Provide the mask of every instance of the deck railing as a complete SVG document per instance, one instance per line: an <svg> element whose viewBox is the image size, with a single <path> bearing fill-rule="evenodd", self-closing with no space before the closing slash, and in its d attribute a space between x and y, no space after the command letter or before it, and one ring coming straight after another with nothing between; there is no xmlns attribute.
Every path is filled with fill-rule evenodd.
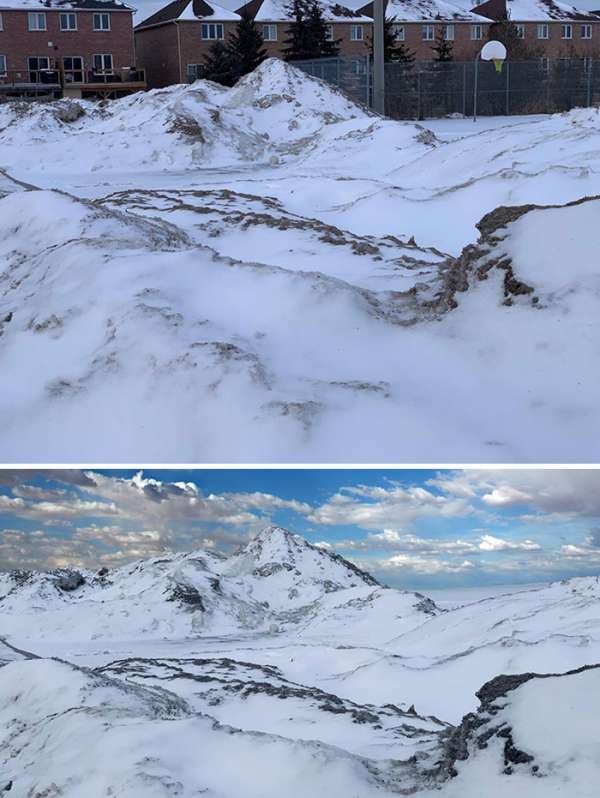
<svg viewBox="0 0 600 798"><path fill-rule="evenodd" d="M43 93L61 90L65 87L82 87L101 84L117 88L122 84L146 84L145 69L127 68L121 70L102 71L73 69L64 71L57 69L31 70L27 69L17 70L6 70L0 73L0 91L20 90Z"/></svg>

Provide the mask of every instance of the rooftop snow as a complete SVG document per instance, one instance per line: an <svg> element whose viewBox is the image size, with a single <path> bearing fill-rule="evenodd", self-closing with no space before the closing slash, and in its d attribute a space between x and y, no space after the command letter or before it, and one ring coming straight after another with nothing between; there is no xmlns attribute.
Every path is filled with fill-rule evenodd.
<svg viewBox="0 0 600 798"><path fill-rule="evenodd" d="M174 0L139 23L137 27L149 26L178 20L191 21L208 18L221 21L236 21L240 19L239 15L232 10L206 0Z"/></svg>
<svg viewBox="0 0 600 798"><path fill-rule="evenodd" d="M372 23L372 19L347 5L335 2L328 2L328 0L321 0L320 4L323 12L323 18L328 22L353 22ZM273 22L286 21L292 19L291 4L286 0L263 0L256 13L255 19L259 22Z"/></svg>
<svg viewBox="0 0 600 798"><path fill-rule="evenodd" d="M545 21L566 19L597 20L599 18L589 11L579 9L574 6L552 0L506 0L507 10L510 18L514 21Z"/></svg>
<svg viewBox="0 0 600 798"><path fill-rule="evenodd" d="M134 8L123 3L118 0L0 0L0 10L61 10L65 9L86 10L134 11Z"/></svg>
<svg viewBox="0 0 600 798"><path fill-rule="evenodd" d="M444 0L389 0L386 10L386 17L398 22L416 22L436 20L475 22L488 22L489 19L470 10L472 4L464 4L448 2ZM367 11L372 8L372 3L368 6L363 7L363 11Z"/></svg>

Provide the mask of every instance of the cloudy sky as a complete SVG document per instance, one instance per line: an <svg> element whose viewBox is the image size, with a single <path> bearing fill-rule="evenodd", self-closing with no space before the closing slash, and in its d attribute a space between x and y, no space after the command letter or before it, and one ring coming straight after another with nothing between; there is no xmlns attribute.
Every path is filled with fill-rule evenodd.
<svg viewBox="0 0 600 798"><path fill-rule="evenodd" d="M267 524L274 522L340 553L376 574L386 584L420 589L457 586L532 582L600 572L600 470L469 470L465 471L293 470L111 471L49 471L1 470L0 475L0 569L23 568L45 569L70 565L93 568L117 566L138 558L201 547L230 552Z"/></svg>

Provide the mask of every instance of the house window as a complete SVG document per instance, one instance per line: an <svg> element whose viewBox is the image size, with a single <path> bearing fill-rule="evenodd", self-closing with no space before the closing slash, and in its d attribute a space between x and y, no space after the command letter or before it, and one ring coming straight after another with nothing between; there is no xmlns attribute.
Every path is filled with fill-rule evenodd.
<svg viewBox="0 0 600 798"><path fill-rule="evenodd" d="M40 13L30 12L28 15L28 27L29 31L46 31L46 13Z"/></svg>
<svg viewBox="0 0 600 798"><path fill-rule="evenodd" d="M572 25L570 24L564 24L562 25L561 26L561 38L564 39L572 39Z"/></svg>
<svg viewBox="0 0 600 798"><path fill-rule="evenodd" d="M475 24L471 25L470 34L470 40L482 40L482 26L479 24Z"/></svg>
<svg viewBox="0 0 600 798"><path fill-rule="evenodd" d="M364 35L363 29L363 25L356 24L351 26L351 33L350 37L351 41L363 41Z"/></svg>
<svg viewBox="0 0 600 798"><path fill-rule="evenodd" d="M454 24L447 24L442 27L442 32L443 38L447 41L454 41Z"/></svg>
<svg viewBox="0 0 600 798"><path fill-rule="evenodd" d="M434 40L434 25L422 25L422 29L421 33L423 41L430 41Z"/></svg>
<svg viewBox="0 0 600 798"><path fill-rule="evenodd" d="M549 39L549 31L547 23L537 24L537 39Z"/></svg>
<svg viewBox="0 0 600 798"><path fill-rule="evenodd" d="M110 15L107 13L95 13L93 16L93 31L110 31Z"/></svg>
<svg viewBox="0 0 600 798"><path fill-rule="evenodd" d="M77 21L76 14L72 13L60 13L60 31L77 31Z"/></svg>
<svg viewBox="0 0 600 798"><path fill-rule="evenodd" d="M201 38L204 40L224 40L224 27L222 23L203 23L201 30Z"/></svg>
<svg viewBox="0 0 600 798"><path fill-rule="evenodd" d="M0 76L1 76L5 75L7 71L6 64L6 56L1 54L0 55Z"/></svg>
<svg viewBox="0 0 600 798"><path fill-rule="evenodd" d="M29 82L34 83L41 83L41 72L49 69L49 57L28 57Z"/></svg>
<svg viewBox="0 0 600 798"><path fill-rule="evenodd" d="M328 41L333 41L333 25L329 24L325 24L325 40Z"/></svg>
<svg viewBox="0 0 600 798"><path fill-rule="evenodd" d="M354 73L359 76L363 76L367 74L366 59L359 59L361 60L356 60L352 62Z"/></svg>
<svg viewBox="0 0 600 798"><path fill-rule="evenodd" d="M592 25L590 24L585 24L581 25L581 38L584 39L591 39L592 37Z"/></svg>
<svg viewBox="0 0 600 798"><path fill-rule="evenodd" d="M83 58L79 56L63 57L63 70L65 83L84 83L84 67Z"/></svg>
<svg viewBox="0 0 600 798"><path fill-rule="evenodd" d="M99 73L107 73L111 74L113 70L113 59L112 54L95 54L93 57L93 66L94 72Z"/></svg>
<svg viewBox="0 0 600 798"><path fill-rule="evenodd" d="M274 24L265 24L262 28L262 37L264 41L277 41L277 26Z"/></svg>
<svg viewBox="0 0 600 798"><path fill-rule="evenodd" d="M517 24L515 27L516 29L516 34L517 38L522 39L526 38L525 37L525 29L524 25Z"/></svg>
<svg viewBox="0 0 600 798"><path fill-rule="evenodd" d="M0 31L3 31L3 26L2 13L0 13Z"/></svg>
<svg viewBox="0 0 600 798"><path fill-rule="evenodd" d="M187 78L189 83L191 83L198 79L202 78L206 70L205 65L201 64L187 64Z"/></svg>
<svg viewBox="0 0 600 798"><path fill-rule="evenodd" d="M394 24L391 29L396 41L405 41L405 29L404 25Z"/></svg>

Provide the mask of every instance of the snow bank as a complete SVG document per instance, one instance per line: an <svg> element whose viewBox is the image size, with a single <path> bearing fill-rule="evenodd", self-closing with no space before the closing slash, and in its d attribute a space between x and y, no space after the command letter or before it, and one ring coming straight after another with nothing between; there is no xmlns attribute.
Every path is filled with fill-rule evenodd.
<svg viewBox="0 0 600 798"><path fill-rule="evenodd" d="M440 791L422 794L467 798L481 795L482 787L490 798L507 798L516 794L536 798L567 795L577 798L591 798L596 794L600 770L600 743L596 734L598 713L600 709L600 669L596 666L590 669L546 678L532 674L517 677L512 684L506 677L499 677L482 688L482 705L476 715L465 718L452 746L459 758L453 762L456 777L447 782Z"/></svg>

